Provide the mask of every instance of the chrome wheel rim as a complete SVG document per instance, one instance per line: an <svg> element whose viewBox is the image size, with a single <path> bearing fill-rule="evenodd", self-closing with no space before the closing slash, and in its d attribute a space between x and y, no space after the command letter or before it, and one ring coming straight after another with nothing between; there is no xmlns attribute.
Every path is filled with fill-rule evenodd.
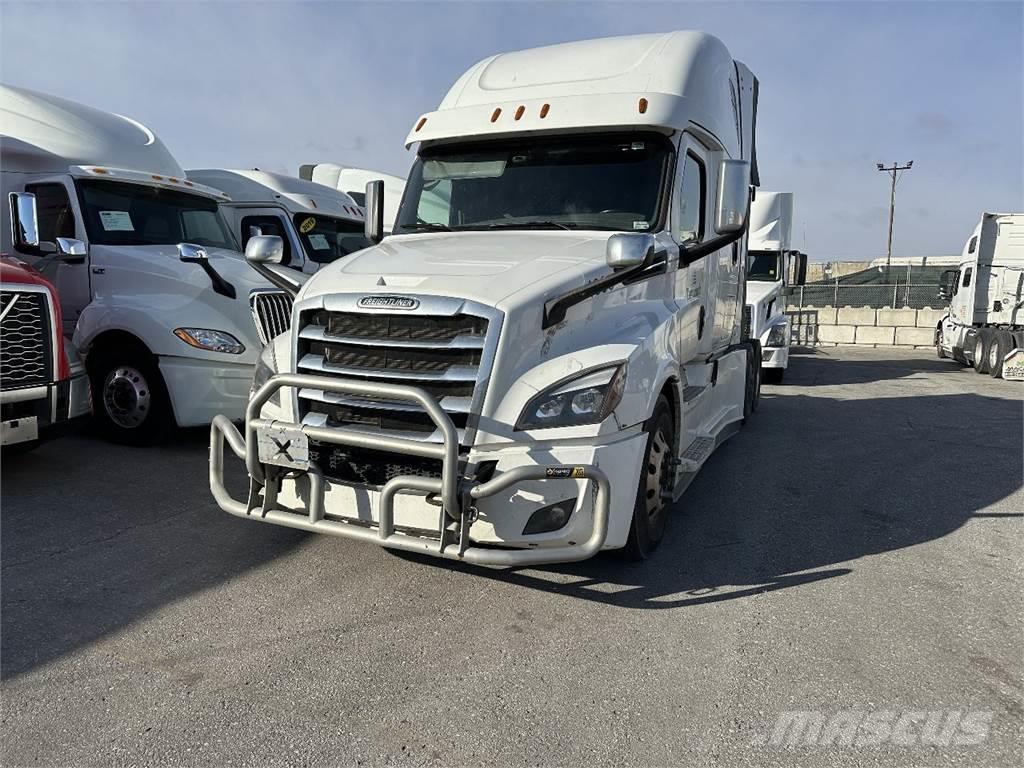
<svg viewBox="0 0 1024 768"><path fill-rule="evenodd" d="M1000 361L997 340L993 338L989 352L989 365L992 370L997 369Z"/></svg>
<svg viewBox="0 0 1024 768"><path fill-rule="evenodd" d="M142 425L149 413L151 398L150 386L141 372L131 366L121 366L111 371L104 382L103 399L105 410L113 423L124 429L133 429Z"/></svg>

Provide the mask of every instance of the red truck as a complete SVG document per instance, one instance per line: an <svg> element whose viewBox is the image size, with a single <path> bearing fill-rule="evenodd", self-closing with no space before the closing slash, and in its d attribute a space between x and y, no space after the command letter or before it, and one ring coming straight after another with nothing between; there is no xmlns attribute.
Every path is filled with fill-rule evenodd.
<svg viewBox="0 0 1024 768"><path fill-rule="evenodd" d="M12 445L22 450L56 435L85 418L92 412L87 372L72 345L63 336L60 304L54 286L31 266L11 256L0 254L0 423L0 443L5 449Z"/></svg>

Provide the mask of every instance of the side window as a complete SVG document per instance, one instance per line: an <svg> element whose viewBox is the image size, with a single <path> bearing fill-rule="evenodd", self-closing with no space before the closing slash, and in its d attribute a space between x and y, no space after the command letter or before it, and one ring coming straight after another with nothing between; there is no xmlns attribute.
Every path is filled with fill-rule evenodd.
<svg viewBox="0 0 1024 768"><path fill-rule="evenodd" d="M963 287L969 287L971 283L973 268L969 267L964 271L963 283Z"/></svg>
<svg viewBox="0 0 1024 768"><path fill-rule="evenodd" d="M973 236L969 242L968 249L968 253L971 254L975 253L977 242L977 236Z"/></svg>
<svg viewBox="0 0 1024 768"><path fill-rule="evenodd" d="M704 229L704 219L706 176L703 164L693 153L687 153L683 165L683 175L679 190L678 211L678 235L680 242L697 241L703 237Z"/></svg>
<svg viewBox="0 0 1024 768"><path fill-rule="evenodd" d="M241 240L243 252L247 243L254 233L253 228L258 227L261 234L266 235L278 236L282 239L284 248L283 265L291 264L291 246L284 222L279 217L271 215L252 215L241 218Z"/></svg>
<svg viewBox="0 0 1024 768"><path fill-rule="evenodd" d="M65 187L60 184L35 184L26 186L26 191L36 195L39 242L55 242L57 237L75 238L75 223L74 216Z"/></svg>

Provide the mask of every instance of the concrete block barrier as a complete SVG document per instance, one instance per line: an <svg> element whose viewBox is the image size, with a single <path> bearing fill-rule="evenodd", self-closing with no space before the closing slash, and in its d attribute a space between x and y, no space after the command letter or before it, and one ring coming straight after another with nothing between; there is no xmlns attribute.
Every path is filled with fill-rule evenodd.
<svg viewBox="0 0 1024 768"><path fill-rule="evenodd" d="M817 340L822 343L854 343L856 338L857 327L852 325L819 325L817 329Z"/></svg>
<svg viewBox="0 0 1024 768"><path fill-rule="evenodd" d="M897 327L895 333L895 344L902 346L930 346L934 344L934 328Z"/></svg>
<svg viewBox="0 0 1024 768"><path fill-rule="evenodd" d="M877 310L877 317L876 321L878 326L905 326L914 327L916 323L917 310L908 308L904 309L891 309L883 308Z"/></svg>
<svg viewBox="0 0 1024 768"><path fill-rule="evenodd" d="M837 310L837 322L839 325L872 326L876 324L876 310L872 308L860 308L844 307Z"/></svg>
<svg viewBox="0 0 1024 768"><path fill-rule="evenodd" d="M895 327L869 326L863 325L856 328L855 341L856 344L889 345L893 345L895 340Z"/></svg>
<svg viewBox="0 0 1024 768"><path fill-rule="evenodd" d="M916 327L929 328L934 329L941 319L947 314L948 310L944 309L926 309L917 310Z"/></svg>

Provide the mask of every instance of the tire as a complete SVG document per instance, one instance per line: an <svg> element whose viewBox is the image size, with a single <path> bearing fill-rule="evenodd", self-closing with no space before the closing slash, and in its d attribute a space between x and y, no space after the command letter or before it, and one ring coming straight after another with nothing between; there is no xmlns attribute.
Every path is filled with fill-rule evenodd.
<svg viewBox="0 0 1024 768"><path fill-rule="evenodd" d="M631 525L623 555L629 560L640 561L647 559L657 547L663 537L671 504L662 498L663 492L670 491L674 474L675 432L670 405L664 396L659 396L653 413L646 425L647 442L639 480Z"/></svg>
<svg viewBox="0 0 1024 768"><path fill-rule="evenodd" d="M173 415L167 391L154 357L139 345L128 345L115 349L99 350L88 364L96 424L101 434L107 439L117 443L136 446L153 445L166 437L173 422Z"/></svg>
<svg viewBox="0 0 1024 768"><path fill-rule="evenodd" d="M943 339L942 327L940 322L937 327L935 336L936 340L936 353L938 359L945 359L948 357L944 350L942 345Z"/></svg>
<svg viewBox="0 0 1024 768"><path fill-rule="evenodd" d="M1002 378L1003 361L1007 354L1011 352L1014 347L1014 340L1009 331L1003 330L997 330L989 347L988 363L989 373L992 378Z"/></svg>
<svg viewBox="0 0 1024 768"><path fill-rule="evenodd" d="M979 374L985 374L989 372L989 360L988 358L989 350L994 340L994 335L990 329L986 328L980 328L975 336L974 357L974 369Z"/></svg>
<svg viewBox="0 0 1024 768"><path fill-rule="evenodd" d="M748 353L746 367L744 408L743 413L744 422L756 410L759 402L761 378L760 357L757 342L747 341Z"/></svg>
<svg viewBox="0 0 1024 768"><path fill-rule="evenodd" d="M765 383L776 385L783 383L786 368L764 368L762 371L762 376Z"/></svg>

